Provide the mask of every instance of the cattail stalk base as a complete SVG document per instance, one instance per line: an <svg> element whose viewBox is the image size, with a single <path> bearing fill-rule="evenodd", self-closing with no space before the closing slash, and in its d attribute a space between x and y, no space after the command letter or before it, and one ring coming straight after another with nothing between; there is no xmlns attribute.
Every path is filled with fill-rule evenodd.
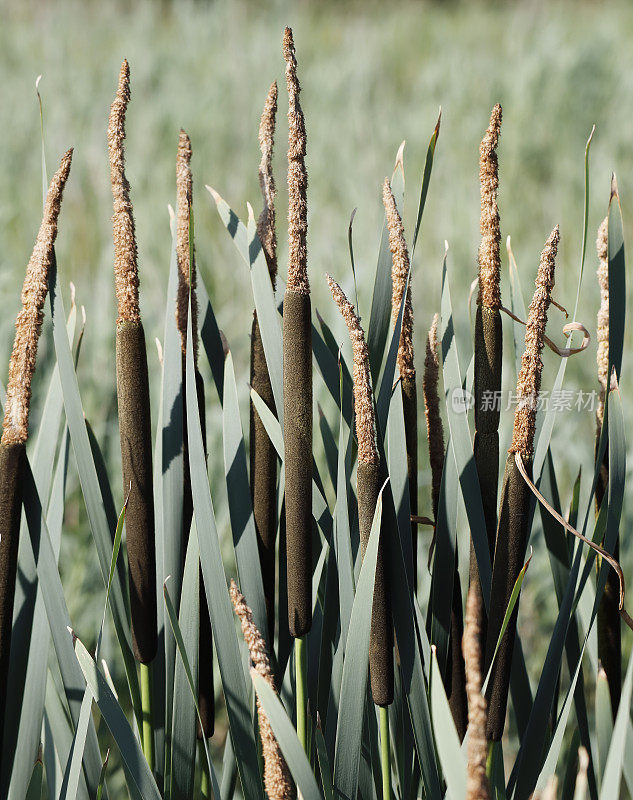
<svg viewBox="0 0 633 800"><path fill-rule="evenodd" d="M267 616L268 640L274 643L275 619L275 552L277 531L276 518L277 453L253 404L251 402L250 415L250 470L251 492ZM259 324L255 313L252 325L250 379L251 386L274 413L275 408L271 384L265 357Z"/></svg>
<svg viewBox="0 0 633 800"><path fill-rule="evenodd" d="M295 638L304 636L310 630L312 622L312 354L311 303L309 294L286 290L283 311L283 370L286 539L287 565L288 615L290 633Z"/></svg>
<svg viewBox="0 0 633 800"><path fill-rule="evenodd" d="M394 643L391 599L388 585L387 550L384 530L381 530L376 568L370 637L369 660L371 691L374 704L385 708L393 702L394 692ZM359 462L357 470L357 488L361 554L363 558L370 534L380 487L382 485L380 465L363 462Z"/></svg>
<svg viewBox="0 0 633 800"><path fill-rule="evenodd" d="M24 443L2 443L0 445L0 753L1 755L6 705L6 697L9 669L15 587L16 580L22 497L22 476L26 456Z"/></svg>
<svg viewBox="0 0 633 800"><path fill-rule="evenodd" d="M390 800L391 796L391 779L389 725L389 713L387 707L380 707L380 731L381 753L382 791L382 796L383 800Z"/></svg>
<svg viewBox="0 0 633 800"><path fill-rule="evenodd" d="M116 327L116 344L117 388L124 493L129 499L125 520L128 561L133 648L136 659L145 664L152 662L157 650L157 624L156 579L151 426L149 386L144 331L141 322L122 321Z"/></svg>
<svg viewBox="0 0 633 800"><path fill-rule="evenodd" d="M449 705L460 741L464 739L468 725L468 704L466 690L466 676L464 659L461 645L464 632L464 626L461 587L459 575L456 564L453 581L453 594L448 659L449 680L445 681Z"/></svg>
<svg viewBox="0 0 633 800"><path fill-rule="evenodd" d="M493 569L489 620L486 651L486 673L489 668L514 586L523 566L527 543L531 491L516 465L514 452L510 452L507 458L501 494L499 520ZM495 658L487 693L488 707L487 736L489 741L500 742L503 734L519 605L517 601ZM524 456L523 461L527 474L531 477L533 463Z"/></svg>
<svg viewBox="0 0 633 800"><path fill-rule="evenodd" d="M154 741L153 720L152 697L151 674L151 667L147 664L141 663L140 668L141 705L142 709L142 735L143 751L149 767L153 773L154 768Z"/></svg>

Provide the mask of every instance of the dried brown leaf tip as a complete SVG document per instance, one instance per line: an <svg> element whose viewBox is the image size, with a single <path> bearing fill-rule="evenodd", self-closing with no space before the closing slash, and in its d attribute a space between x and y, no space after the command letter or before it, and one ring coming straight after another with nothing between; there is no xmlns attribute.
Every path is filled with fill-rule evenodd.
<svg viewBox="0 0 633 800"><path fill-rule="evenodd" d="M352 345L353 359L353 380L356 426L358 445L358 461L364 463L379 464L379 457L376 441L375 417L369 360L369 354L360 320L351 304L337 282L327 275L327 281L333 297L347 325Z"/></svg>
<svg viewBox="0 0 633 800"><path fill-rule="evenodd" d="M436 518L438 509L445 450L443 425L440 413L440 401L438 389L439 371L438 342L437 335L439 320L439 315L435 314L428 334L426 348L423 379L423 391L425 407L427 434L429 446L429 458L432 476L432 502L434 517Z"/></svg>
<svg viewBox="0 0 633 800"><path fill-rule="evenodd" d="M273 82L269 90L261 117L259 131L259 141L261 153L261 159L259 167L259 181L264 204L263 209L258 219L257 230L266 257L273 289L276 283L277 269L277 243L275 223L276 222L275 205L276 189L272 165L278 92L277 83Z"/></svg>
<svg viewBox="0 0 633 800"><path fill-rule="evenodd" d="M518 452L526 458L532 458L536 421L536 414L541 383L542 367L541 353L543 348L548 309L551 301L551 294L554 284L555 261L560 235L557 225L548 239L542 252L535 285L536 289L529 309L525 335L525 348L517 384L517 406L514 419L513 435L510 452Z"/></svg>
<svg viewBox="0 0 633 800"><path fill-rule="evenodd" d="M137 249L132 204L130 198L130 187L125 174L125 156L124 149L126 112L130 96L130 74L128 62L124 60L121 67L118 86L115 98L111 106L107 133L113 203L114 276L118 310L118 322L125 320L136 322L140 322L139 297L139 283L137 261Z"/></svg>
<svg viewBox="0 0 633 800"><path fill-rule="evenodd" d="M293 788L289 771L268 719L258 698L257 702L259 726L264 759L264 786L270 800L290 800L293 796ZM233 579L230 586L230 595L236 614L240 620L242 630L254 669L263 677L272 689L276 692L273 674L265 642L253 620L252 612Z"/></svg>
<svg viewBox="0 0 633 800"><path fill-rule="evenodd" d="M502 108L497 103L492 110L489 126L480 145L480 189L481 201L480 224L481 241L478 258L479 266L479 302L490 309L498 309L501 305L500 282L500 222L497 201L497 193L499 184L497 150L502 118Z"/></svg>
<svg viewBox="0 0 633 800"><path fill-rule="evenodd" d="M383 189L383 201L387 222L390 249L392 256L392 325L396 322L407 282L410 265L409 256L401 217L398 211L389 180L385 178ZM415 379L413 340L413 316L410 284L407 291L403 314L401 332L398 353L398 367L402 378Z"/></svg>
<svg viewBox="0 0 633 800"><path fill-rule="evenodd" d="M196 292L196 275L195 258L191 261L192 249L190 245L190 222L192 202L193 182L190 164L192 155L192 149L190 139L186 132L181 128L177 154L177 208L176 231L176 250L178 273L177 307L176 312L177 326L181 337L182 353L186 352L189 293L191 287L192 329L194 357L196 365L198 354L198 339L197 324L198 312Z"/></svg>
<svg viewBox="0 0 633 800"><path fill-rule="evenodd" d="M288 219L289 253L287 284L287 290L304 294L308 294L310 290L307 269L307 173L305 165L306 146L307 140L304 115L299 100L300 86L297 74L297 64L292 30L286 26L283 41L283 53L286 64L286 80L289 100L288 117L289 132L288 149L288 182L289 204Z"/></svg>
<svg viewBox="0 0 633 800"><path fill-rule="evenodd" d="M69 149L63 156L59 168L51 180L46 198L42 221L27 268L21 296L22 307L16 319L16 330L9 368L2 438L2 444L14 444L26 442L28 435L28 422L32 377L35 371L38 342L43 320L43 308L48 289L49 272L54 259L54 245L56 238L63 191L70 171L73 150Z"/></svg>
<svg viewBox="0 0 633 800"><path fill-rule="evenodd" d="M600 397L597 412L598 424L602 426L604 413L604 405L608 388L609 352L609 286L608 263L608 217L605 217L599 228L596 245L599 262L597 273L600 290L600 307L597 317L597 338L598 342L597 353L598 377L600 385Z"/></svg>
<svg viewBox="0 0 633 800"><path fill-rule="evenodd" d="M486 766L488 746L486 735L487 707L485 698L481 693L482 683L481 666L481 629L480 622L483 610L481 594L472 583L467 595L465 626L463 641L463 651L466 673L466 687L468 702L467 789L467 800L489 800L490 792L486 772Z"/></svg>

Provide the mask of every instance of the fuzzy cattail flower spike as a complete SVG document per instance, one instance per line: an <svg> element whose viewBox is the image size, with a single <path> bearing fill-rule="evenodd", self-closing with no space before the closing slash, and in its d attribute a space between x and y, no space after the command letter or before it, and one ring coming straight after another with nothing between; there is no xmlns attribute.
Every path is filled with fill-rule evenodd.
<svg viewBox="0 0 633 800"><path fill-rule="evenodd" d="M8 678L22 498L22 472L27 438L32 378L35 370L38 342L43 320L43 309L48 289L49 272L54 261L54 246L63 191L70 171L72 150L68 150L64 155L48 189L42 221L27 268L21 296L22 308L17 317L14 343L9 368L2 436L0 440L0 751L1 755L6 705L6 690Z"/></svg>
<svg viewBox="0 0 633 800"><path fill-rule="evenodd" d="M621 626L619 608L619 579L615 570L609 570L605 587L598 610L597 622L599 659L606 673L610 696L612 712L615 720L619 706L622 676L621 671ZM604 418L604 409L609 386L609 264L608 241L608 217L605 217L599 228L596 245L599 262L597 273L600 290L601 303L597 318L597 333L598 345L597 354L598 378L600 385L599 405L597 411L597 424L595 454L597 459ZM596 487L596 512L598 512L608 488L609 476L609 457L607 444ZM619 560L619 537L617 538L613 554L615 559Z"/></svg>
<svg viewBox="0 0 633 800"><path fill-rule="evenodd" d="M356 428L358 448L357 485L359 527L362 558L365 553L370 534L380 487L382 483L380 459L376 441L375 416L368 351L360 321L352 306L338 284L328 275L327 281L333 297L347 325L352 343L353 359L353 382ZM393 626L390 595L387 577L385 544L381 534L376 570L370 641L370 676L373 700L377 705L385 707L393 702L394 680L393 653Z"/></svg>
<svg viewBox="0 0 633 800"><path fill-rule="evenodd" d="M139 283L134 218L124 166L125 115L130 97L128 62L123 61L116 96L111 108L108 131L108 141L113 199L114 274L118 311L116 330L116 353L117 391L124 494L129 496L125 525L128 559L133 648L137 661L147 664L153 660L157 647L157 624L151 422L148 371L144 332L139 309Z"/></svg>
<svg viewBox="0 0 633 800"><path fill-rule="evenodd" d="M185 553L193 515L193 505L188 448L185 377L187 332L189 305L191 306L192 341L196 390L204 450L206 455L206 424L204 383L198 368L199 337L198 332L198 310L196 290L197 275L194 250L191 238L193 230L192 221L193 181L190 163L192 155L191 141L186 132L180 129L176 166L177 190L176 243L178 281L176 320L181 339L183 382L183 439L184 473L183 506L183 551ZM214 703L212 631L202 572L200 570L200 622L199 641L200 665L198 687L200 716L202 720L202 729L198 726L198 738L213 736L215 707Z"/></svg>
<svg viewBox="0 0 633 800"><path fill-rule="evenodd" d="M445 445L442 419L439 411L440 403L438 388L439 366L437 331L440 318L436 313L428 334L424 367L423 386L429 454L432 477L432 504L434 521L437 522L441 482L444 463ZM465 669L461 646L463 634L463 619L461 585L456 558L454 572L448 659L447 669L443 677L446 692L458 735L463 741L468 723L468 713Z"/></svg>
<svg viewBox="0 0 633 800"><path fill-rule="evenodd" d="M413 315L410 283L406 294L397 361L400 375L404 420L410 507L411 516L416 516L418 512L418 467L417 444L417 404L416 373L414 363L413 332ZM383 201L387 222L390 248L392 255L392 325L396 322L409 275L410 263L401 216L398 211L389 180L386 178L383 185ZM417 523L412 522L411 528L413 563L414 590L417 583Z"/></svg>
<svg viewBox="0 0 633 800"><path fill-rule="evenodd" d="M277 453L252 402L250 408L250 469L251 491L267 615L268 638L270 642L274 642L275 618L275 549L277 529L276 506ZM259 168L259 177L264 206L258 220L257 230L267 260L271 282L275 289L277 270L277 242L275 224L275 202L276 190L272 167L272 162L277 104L277 83L273 82L268 93L261 118L259 133L259 140L262 156ZM251 334L250 384L274 413L275 409L272 389L256 312L254 311Z"/></svg>
<svg viewBox="0 0 633 800"><path fill-rule="evenodd" d="M501 388L503 345L500 311L501 300L500 283L500 221L496 194L499 186L497 149L502 117L501 105L496 104L492 110L489 126L480 145L480 228L481 240L478 257L479 273L479 288L474 335L474 413L475 423L474 456L479 479L491 564L494 557L495 540L497 524L497 498L499 471L499 439L498 432L500 413L497 402ZM481 588L476 557L471 541L470 564L470 582ZM484 652L486 632L485 606L483 602L477 605L482 615L478 629L482 637L480 652Z"/></svg>
<svg viewBox="0 0 633 800"><path fill-rule="evenodd" d="M289 253L287 282L283 307L283 368L285 491L288 614L289 632L295 639L295 663L297 674L297 733L305 748L307 744L306 709L306 657L304 637L312 626L312 414L312 351L310 291L307 268L307 173L305 165L306 143L305 121L299 100L300 87L296 71L297 65L292 30L286 26L283 41L283 53L286 64L286 79L289 101L288 189L289 195L288 225Z"/></svg>
<svg viewBox="0 0 633 800"><path fill-rule="evenodd" d="M151 420L148 370L144 331L140 315L136 236L129 184L126 177L124 154L125 118L130 96L130 75L128 62L123 60L116 96L111 106L108 130L108 142L113 200L114 275L118 312L116 327L116 361L117 393L124 494L129 497L125 521L133 651L141 666L140 671L143 712L143 744L148 763L154 764L150 680L148 665L154 659L157 649L157 611Z"/></svg>
<svg viewBox="0 0 633 800"><path fill-rule="evenodd" d="M522 567L527 545L529 512L531 490L519 471L515 458L521 458L527 474L531 478L536 418L543 363L541 359L548 313L554 281L555 260L559 241L559 230L557 225L547 241L541 256L536 282L536 289L529 310L525 336L525 348L517 385L517 408L515 414L512 441L505 467L501 496L492 579L490 613L486 649L486 671L490 665L505 613L516 580ZM518 610L517 601L495 659L487 694L489 709L487 735L489 740L499 742L503 734Z"/></svg>
<svg viewBox="0 0 633 800"><path fill-rule="evenodd" d="M294 795L292 782L288 768L267 716L262 707L258 697L257 704L260 737L262 745L264 764L264 787L269 800L292 800ZM255 670L276 693L274 678L265 642L253 620L252 612L238 588L234 580L231 580L230 594L236 615L240 620L243 635L249 651L251 661Z"/></svg>

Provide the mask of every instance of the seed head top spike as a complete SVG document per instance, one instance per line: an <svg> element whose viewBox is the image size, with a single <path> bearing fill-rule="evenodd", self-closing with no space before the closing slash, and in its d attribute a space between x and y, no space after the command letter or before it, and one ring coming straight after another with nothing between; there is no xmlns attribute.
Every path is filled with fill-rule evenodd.
<svg viewBox="0 0 633 800"><path fill-rule="evenodd" d="M118 310L118 321L128 320L135 322L140 322L139 295L139 283L137 261L137 248L132 204L130 198L130 187L125 174L125 155L124 151L125 129L125 118L130 95L130 74L128 62L123 60L121 67L116 95L111 107L107 134L113 199L113 218L114 264L115 286Z"/></svg>
<svg viewBox="0 0 633 800"><path fill-rule="evenodd" d="M383 200L386 216L388 229L390 250L392 254L392 324L396 322L406 285L410 267L409 256L401 217L398 211L389 179L385 178L383 189ZM411 289L409 284L405 302L398 353L398 367L402 378L414 379L415 375L413 341L413 315L411 297Z"/></svg>
<svg viewBox="0 0 633 800"><path fill-rule="evenodd" d="M597 413L598 423L602 425L604 413L604 404L608 389L609 377L608 373L609 367L609 286L608 263L608 217L605 217L599 228L596 245L599 262L597 273L600 290L601 303L597 318L597 335L598 343L597 354L598 378L600 385L600 398Z"/></svg>
<svg viewBox="0 0 633 800"><path fill-rule="evenodd" d="M27 268L21 296L22 306L16 320L16 330L9 368L3 429L1 440L4 444L26 443L28 435L28 422L32 377L35 370L38 341L43 320L43 308L48 289L49 272L54 258L54 247L63 191L70 171L73 150L69 149L63 156L59 168L51 180L46 198L42 221Z"/></svg>
<svg viewBox="0 0 633 800"><path fill-rule="evenodd" d="M191 261L190 234L190 213L192 205L193 189L192 175L190 166L192 151L190 138L182 128L180 131L177 155L177 195L176 250L178 273L178 285L176 319L181 338L182 352L186 351L189 292L191 287L192 326L194 362L197 365L198 351L198 341L197 324L198 312L196 292L196 276L195 257Z"/></svg>
<svg viewBox="0 0 633 800"><path fill-rule="evenodd" d="M353 383L359 462L374 464L378 464L379 456L376 441L376 433L375 418L369 361L369 354L360 320L353 307L336 281L327 275L327 281L333 297L347 325L352 343L353 359Z"/></svg>
<svg viewBox="0 0 633 800"><path fill-rule="evenodd" d="M259 180L264 206L257 223L257 231L265 253L268 265L271 281L275 289L277 270L277 241L275 223L275 203L276 189L272 166L278 91L275 80L269 90L261 117L259 131L259 143L262 156L259 168Z"/></svg>
<svg viewBox="0 0 633 800"><path fill-rule="evenodd" d="M518 376L517 391L518 406L515 413L513 435L510 452L518 452L527 458L532 458L537 406L541 383L542 367L541 352L543 348L548 309L551 301L551 294L554 284L555 261L560 235L557 225L548 239L542 252L535 284L536 288L529 310L525 336L525 351L522 357L522 365Z"/></svg>
<svg viewBox="0 0 633 800"><path fill-rule="evenodd" d="M432 476L432 502L434 518L437 518L445 449L443 425L440 413L440 402L438 390L439 366L437 332L439 320L437 312L434 316L427 340L423 379L423 391L425 406L426 423L429 446L429 458Z"/></svg>
<svg viewBox="0 0 633 800"><path fill-rule="evenodd" d="M306 145L307 140L304 115L299 101L300 87L296 71L297 65L292 30L286 26L283 41L283 52L286 63L286 80L289 99L288 120L289 128L288 151L288 181L289 203L288 220L289 252L287 290L308 294L310 290L307 269L307 173L305 165Z"/></svg>
<svg viewBox="0 0 633 800"><path fill-rule="evenodd" d="M293 796L293 788L288 769L267 717L258 699L257 699L259 725L264 759L264 783L267 796L272 800L290 800ZM253 620L252 612L238 588L234 580L231 580L230 593L235 612L240 621L243 634L254 668L266 681L276 693L273 673L270 664L265 642Z"/></svg>
<svg viewBox="0 0 633 800"><path fill-rule="evenodd" d="M468 721L469 729L467 771L467 800L490 800L490 794L486 771L488 746L486 735L487 709L485 697L481 693L482 684L481 667L481 631L480 622L482 615L482 596L476 589L475 585L471 584L467 595L465 626L463 641L463 651L466 673L466 688L468 700Z"/></svg>
<svg viewBox="0 0 633 800"><path fill-rule="evenodd" d="M499 184L497 150L502 118L502 107L497 103L492 110L489 126L480 145L480 184L481 206L480 225L481 241L478 258L479 266L479 292L478 301L490 309L498 309L501 304L500 281L500 223L497 202L497 193Z"/></svg>

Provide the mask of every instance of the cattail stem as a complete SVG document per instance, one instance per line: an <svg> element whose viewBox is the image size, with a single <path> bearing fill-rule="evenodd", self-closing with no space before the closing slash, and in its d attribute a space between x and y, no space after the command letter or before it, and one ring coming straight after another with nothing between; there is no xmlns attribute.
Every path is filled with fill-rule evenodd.
<svg viewBox="0 0 633 800"><path fill-rule="evenodd" d="M493 742L500 742L504 728L519 602L516 603L493 664L492 660L506 610L517 578L523 565L529 531L531 492L516 463L515 453L520 453L527 475L531 480L536 418L543 365L541 359L551 295L554 284L554 270L559 238L558 225L552 232L542 253L536 281L536 288L529 311L525 337L525 348L517 384L517 408L515 413L512 442L506 463L502 488L492 576L489 621L486 644L486 673L492 662L492 671L487 692L489 708L486 737Z"/></svg>
<svg viewBox="0 0 633 800"><path fill-rule="evenodd" d="M474 415L475 421L474 458L479 479L491 564L494 558L497 523L497 499L499 472L499 443L498 432L500 413L497 401L501 389L503 346L500 310L500 221L497 203L498 177L498 163L496 150L500 133L502 111L498 103L492 110L489 126L480 145L480 187L481 203L480 226L481 242L478 255L479 269L479 289L474 338ZM480 653L485 653L486 629L486 615L484 601L476 604L480 615L478 628L481 639ZM471 540L470 557L470 583L475 585L481 594L481 585L474 547Z"/></svg>
<svg viewBox="0 0 633 800"><path fill-rule="evenodd" d="M283 387L287 576L289 629L293 638L302 637L310 630L312 622L312 418L312 347L310 291L307 268L307 173L305 165L306 143L305 121L299 100L300 89L292 30L286 27L283 40L283 52L286 63L286 80L289 100L288 177L289 206L288 215L289 256L287 281L283 309Z"/></svg>
<svg viewBox="0 0 633 800"><path fill-rule="evenodd" d="M423 377L423 389L430 463L432 475L432 505L435 524L437 520L445 449L442 418L439 411L440 403L438 388L439 372L439 365L437 331L440 318L436 313L428 334ZM442 676L453 718L460 740L464 738L467 727L467 705L465 668L461 645L463 634L463 616L461 590L456 551L453 578L453 589L447 665Z"/></svg>
<svg viewBox="0 0 633 800"><path fill-rule="evenodd" d="M145 339L139 308L139 283L135 229L129 184L126 178L124 146L126 110L130 98L129 65L124 59L121 68L116 96L111 106L108 130L108 142L113 200L114 273L118 312L116 331L116 378L124 492L129 498L125 521L129 574L132 637L135 656L143 665L153 661L157 648L157 613L152 448L149 383Z"/></svg>
<svg viewBox="0 0 633 800"><path fill-rule="evenodd" d="M376 438L375 416L368 351L360 320L339 285L327 275L328 284L339 309L347 324L352 343L353 357L353 381L356 431L358 444L357 491L361 559L363 559L369 539L380 487L384 481ZM376 706L385 707L392 703L394 694L393 624L389 586L387 580L388 571L387 562L388 553L384 530L381 530L377 559L371 623L369 661L372 696Z"/></svg>
<svg viewBox="0 0 633 800"><path fill-rule="evenodd" d="M149 767L153 773L154 768L154 738L153 721L152 698L151 675L151 668L148 664L140 663L140 681L141 697L142 719L142 735L143 751Z"/></svg>
<svg viewBox="0 0 633 800"><path fill-rule="evenodd" d="M304 751L308 755L307 724L307 642L304 636L295 638L295 664L296 708L296 724L297 736L301 744Z"/></svg>
<svg viewBox="0 0 633 800"><path fill-rule="evenodd" d="M609 570L604 591L599 605L597 619L598 655L607 677L612 713L615 720L619 706L622 679L621 626L619 607L619 579L614 570ZM604 409L608 389L609 375L609 284L608 216L600 226L596 242L599 265L597 272L601 298L601 303L597 318L597 329L598 349L597 353L598 375L600 386L600 397L597 415L597 423L595 453L597 459L604 420ZM598 513L609 484L609 447L607 443L596 486L596 513ZM619 536L615 544L613 555L619 561Z"/></svg>
<svg viewBox="0 0 633 800"><path fill-rule="evenodd" d="M250 467L251 493L267 617L268 635L271 646L274 642L275 624L275 551L277 531L276 514L277 454L252 401L250 407ZM262 156L259 168L259 177L264 206L258 221L257 230L267 261L271 281L274 291L277 272L277 241L275 223L275 198L276 192L272 164L277 103L277 85L274 81L269 90L260 121L259 139ZM250 384L270 409L275 413L274 399L257 316L254 311L251 335Z"/></svg>
<svg viewBox="0 0 633 800"><path fill-rule="evenodd" d="M418 512L418 423L416 382L414 378L407 377L403 378L401 383L407 464L410 510L411 515L417 516ZM411 536L413 563L413 588L415 593L417 586L417 567L418 535L417 523L411 522Z"/></svg>
<svg viewBox="0 0 633 800"><path fill-rule="evenodd" d="M389 726L389 712L387 707L380 707L380 731L381 753L382 791L383 800L390 800L391 794L391 776Z"/></svg>

